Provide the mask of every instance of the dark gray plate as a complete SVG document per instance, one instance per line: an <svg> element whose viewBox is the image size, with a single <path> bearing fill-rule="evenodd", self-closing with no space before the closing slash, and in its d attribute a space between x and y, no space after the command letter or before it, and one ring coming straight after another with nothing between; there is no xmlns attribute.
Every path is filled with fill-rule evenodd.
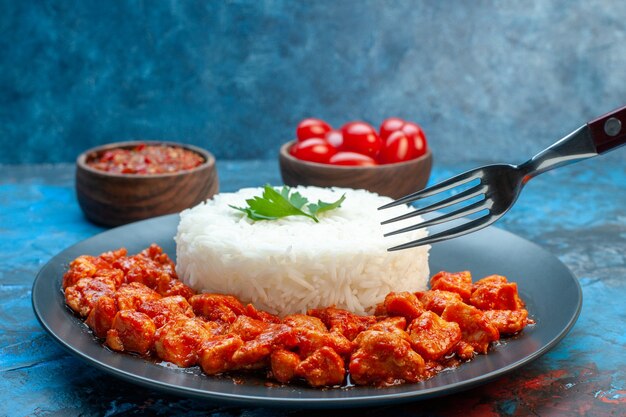
<svg viewBox="0 0 626 417"><path fill-rule="evenodd" d="M60 287L63 273L70 261L82 254L97 254L123 246L132 253L143 249L153 242L160 244L169 255L175 256L174 237L179 215L170 215L135 223L110 230L81 242L61 252L42 268L33 285L32 300L35 313L44 329L66 349L95 367L131 382L172 393L234 403L262 406L280 406L304 408L354 407L419 400L452 393L484 383L522 366L544 354L561 340L575 323L581 308L582 294L577 280L566 267L553 256L532 243L502 230L491 227L470 235L435 245L431 252L431 272L470 270L475 278L497 273L517 282L521 294L536 325L528 328L520 335L492 349L488 355L482 355L456 369L444 372L424 382L381 389L365 387L323 390L294 386L279 386L269 387L253 380L237 385L231 379L210 377L202 374L198 369L172 369L131 355L115 353L104 348L92 335L86 326L66 308Z"/></svg>

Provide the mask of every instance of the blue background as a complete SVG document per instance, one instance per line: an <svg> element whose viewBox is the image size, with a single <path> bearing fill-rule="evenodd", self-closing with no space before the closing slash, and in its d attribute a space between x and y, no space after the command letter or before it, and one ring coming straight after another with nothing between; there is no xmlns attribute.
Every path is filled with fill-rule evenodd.
<svg viewBox="0 0 626 417"><path fill-rule="evenodd" d="M422 123L438 162L492 161L520 162L591 118L626 103L626 2L575 0L507 2L397 1L371 0L272 1L54 1L45 2L0 0L0 163L69 162L87 148L103 143L133 139L161 139L192 143L209 149L219 158L274 158L281 143L293 137L297 121L308 116L321 117L338 126L351 119L363 119L378 124L385 117L396 115ZM626 160L626 153L618 151L611 157Z"/></svg>

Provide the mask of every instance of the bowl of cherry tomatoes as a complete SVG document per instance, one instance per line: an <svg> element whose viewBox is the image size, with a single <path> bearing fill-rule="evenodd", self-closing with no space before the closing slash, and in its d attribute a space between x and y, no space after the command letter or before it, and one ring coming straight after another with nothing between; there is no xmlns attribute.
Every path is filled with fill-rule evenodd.
<svg viewBox="0 0 626 417"><path fill-rule="evenodd" d="M361 121L350 121L337 130L321 119L308 118L301 121L296 130L296 139L286 143L281 147L279 155L280 170L284 184L289 186L306 185L325 187L332 186L359 189L363 189L396 199L424 188L428 181L431 171L433 158L422 128L416 123L393 117L384 120L378 129L368 123Z"/></svg>

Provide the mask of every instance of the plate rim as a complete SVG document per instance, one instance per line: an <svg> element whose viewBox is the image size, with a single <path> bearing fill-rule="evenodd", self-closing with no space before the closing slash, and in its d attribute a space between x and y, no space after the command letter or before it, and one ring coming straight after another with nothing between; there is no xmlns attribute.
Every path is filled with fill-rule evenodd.
<svg viewBox="0 0 626 417"><path fill-rule="evenodd" d="M583 292L579 281L572 271L557 257L537 244L506 230L492 226L488 227L506 235L522 240L536 249L549 255L564 271L575 285L577 298L574 313L563 328L548 342L533 352L505 366L471 378L440 386L406 391L354 397L315 398L283 397L278 398L259 395L236 394L202 390L191 387L185 387L145 377L105 363L72 346L52 329L41 310L39 303L39 287L44 278L44 273L55 261L66 253L103 234L122 228L142 223L169 219L179 214L169 214L108 229L74 243L57 253L39 269L32 286L31 304L37 320L48 335L68 352L89 365L128 382L138 384L148 388L181 396L189 396L202 399L209 399L231 404L278 408L343 408L364 407L375 404L380 405L394 403L424 400L451 394L480 386L534 361L552 349L570 332L580 316L583 300Z"/></svg>

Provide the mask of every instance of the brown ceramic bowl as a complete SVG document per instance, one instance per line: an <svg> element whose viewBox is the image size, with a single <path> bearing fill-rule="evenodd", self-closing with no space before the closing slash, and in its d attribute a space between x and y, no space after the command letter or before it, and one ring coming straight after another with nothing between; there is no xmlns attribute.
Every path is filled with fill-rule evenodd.
<svg viewBox="0 0 626 417"><path fill-rule="evenodd" d="M78 156L76 163L76 192L79 204L86 217L95 223L107 226L116 226L152 217L179 212L195 205L211 197L218 192L219 186L214 156L206 150L193 146L170 142L137 141L108 144L91 149ZM93 168L87 162L103 152L116 148L131 148L141 144L178 146L191 151L203 157L204 163L192 169L163 174L148 174L144 175L111 173Z"/></svg>
<svg viewBox="0 0 626 417"><path fill-rule="evenodd" d="M289 150L296 141L290 141L281 147L279 157L280 169L283 181L286 185L293 186L300 185L326 187L332 186L359 189L363 189L396 199L424 188L428 181L431 170L433 157L429 149L425 155L405 162L372 166L338 166L305 161L297 159L290 154Z"/></svg>

